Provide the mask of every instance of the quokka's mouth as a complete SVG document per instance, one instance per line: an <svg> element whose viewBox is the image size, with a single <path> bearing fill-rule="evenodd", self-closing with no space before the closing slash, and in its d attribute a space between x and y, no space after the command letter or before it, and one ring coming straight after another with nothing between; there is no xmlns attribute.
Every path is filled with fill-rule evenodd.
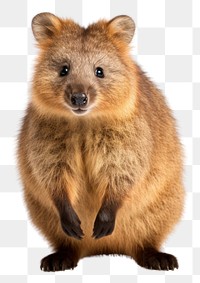
<svg viewBox="0 0 200 283"><path fill-rule="evenodd" d="M87 113L89 111L87 109L83 109L79 108L77 109L72 109L72 112L77 115L83 115Z"/></svg>

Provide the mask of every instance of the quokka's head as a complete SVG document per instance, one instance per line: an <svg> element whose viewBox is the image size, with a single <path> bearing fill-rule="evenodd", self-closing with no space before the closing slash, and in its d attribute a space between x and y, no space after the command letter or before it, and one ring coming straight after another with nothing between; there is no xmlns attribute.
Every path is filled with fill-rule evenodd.
<svg viewBox="0 0 200 283"><path fill-rule="evenodd" d="M85 28L80 26L71 20L63 20L52 14L48 13L41 13L34 17L32 23L32 29L40 51L35 69L33 82L32 101L43 113L55 114L63 116L74 117L90 117L94 116L99 117L103 115L120 115L120 113L129 111L133 106L134 95L132 91L134 82L134 64L131 58L129 46L134 34L135 28L133 20L127 16L119 16L109 21L102 20Z"/></svg>

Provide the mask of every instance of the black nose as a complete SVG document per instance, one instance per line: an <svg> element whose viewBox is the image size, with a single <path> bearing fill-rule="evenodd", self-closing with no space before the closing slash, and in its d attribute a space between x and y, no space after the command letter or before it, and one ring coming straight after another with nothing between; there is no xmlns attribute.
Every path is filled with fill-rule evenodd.
<svg viewBox="0 0 200 283"><path fill-rule="evenodd" d="M76 94L72 94L71 99L71 101L72 105L77 106L82 106L87 104L88 99L86 94L84 93L74 93Z"/></svg>

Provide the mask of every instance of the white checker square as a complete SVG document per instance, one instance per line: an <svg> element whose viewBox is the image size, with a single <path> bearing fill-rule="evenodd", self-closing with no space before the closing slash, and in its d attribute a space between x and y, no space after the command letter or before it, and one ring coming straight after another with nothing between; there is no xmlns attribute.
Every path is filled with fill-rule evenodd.
<svg viewBox="0 0 200 283"><path fill-rule="evenodd" d="M110 273L113 275L137 275L138 264L137 266L137 264L133 259L125 257L124 255L123 257L117 256L113 256L111 257L110 258ZM122 267L123 265L123 269Z"/></svg>
<svg viewBox="0 0 200 283"><path fill-rule="evenodd" d="M25 110L28 103L28 87L27 83L14 83L10 82L8 83L0 83L0 94L1 92L0 99L0 110Z"/></svg>
<svg viewBox="0 0 200 283"><path fill-rule="evenodd" d="M31 248L48 248L48 246L49 246L47 242L38 230L29 220L28 223L27 229L28 237L28 247Z"/></svg>
<svg viewBox="0 0 200 283"><path fill-rule="evenodd" d="M192 123L193 131L193 137L200 137L200 110L193 110L193 125Z"/></svg>
<svg viewBox="0 0 200 283"><path fill-rule="evenodd" d="M193 31L192 28L181 28L173 27L171 28L165 28L165 54L168 55L192 55L192 35Z"/></svg>
<svg viewBox="0 0 200 283"><path fill-rule="evenodd" d="M83 275L82 278L82 283L95 283L93 282L98 283L110 283L110 276L102 275Z"/></svg>
<svg viewBox="0 0 200 283"><path fill-rule="evenodd" d="M2 248L1 246L0 251L0 267L1 265L0 271L0 275L27 275L27 249L25 248Z"/></svg>
<svg viewBox="0 0 200 283"><path fill-rule="evenodd" d="M192 278L192 283L199 283L200 281L200 275L193 275Z"/></svg>
<svg viewBox="0 0 200 283"><path fill-rule="evenodd" d="M7 138L1 137L0 140L0 165L15 165L16 163L16 159L15 155L16 149L16 139L11 137ZM3 126L3 123L2 124Z"/></svg>
<svg viewBox="0 0 200 283"><path fill-rule="evenodd" d="M189 247L185 248L187 247L172 248L167 247L166 249L165 247L165 252L174 255L178 259L179 267L179 269L175 269L174 271L167 271L166 275L192 275L193 267L193 262L192 249Z"/></svg>
<svg viewBox="0 0 200 283"><path fill-rule="evenodd" d="M54 14L55 12L55 0L42 0L44 1L38 0L30 0L32 1L28 1L28 27L31 27L31 23L34 16L39 13L44 12L49 12Z"/></svg>
<svg viewBox="0 0 200 283"><path fill-rule="evenodd" d="M146 0L141 0L139 1L138 2L138 17L137 24L138 22L138 27L165 27L165 0L150 0L152 1Z"/></svg>
<svg viewBox="0 0 200 283"><path fill-rule="evenodd" d="M143 69L151 80L157 83L161 83L165 82L165 56L161 55L138 55L137 58L139 60L137 60L142 69Z"/></svg>
<svg viewBox="0 0 200 283"><path fill-rule="evenodd" d="M200 55L193 55L193 82L200 82Z"/></svg>
<svg viewBox="0 0 200 283"><path fill-rule="evenodd" d="M187 83L182 82L184 83L165 83L165 95L168 101L169 105L172 110L192 110L192 83Z"/></svg>
<svg viewBox="0 0 200 283"><path fill-rule="evenodd" d="M193 188L193 192L200 192L200 165L193 165L192 168L193 168L192 177Z"/></svg>
<svg viewBox="0 0 200 283"><path fill-rule="evenodd" d="M110 17L110 1L106 0L97 1L91 0L86 0L88 1L83 1L83 5L82 10L83 21L82 23L85 27L90 24L103 18L105 19L109 19Z"/></svg>
<svg viewBox="0 0 200 283"><path fill-rule="evenodd" d="M184 155L185 159L184 157L184 165L192 165L193 157L193 147L192 138L182 137L181 140L182 145L183 145Z"/></svg>
<svg viewBox="0 0 200 283"><path fill-rule="evenodd" d="M21 192L13 193L14 192L10 193L1 193L0 196L0 220L27 220L27 213L25 205L23 200L23 196Z"/></svg>
<svg viewBox="0 0 200 283"><path fill-rule="evenodd" d="M1 40L0 49L0 54L3 55L27 55L28 49L28 37L27 28L10 28L6 27L8 28L0 28L0 36Z"/></svg>
<svg viewBox="0 0 200 283"><path fill-rule="evenodd" d="M37 55L28 55L28 82L31 82L33 78L34 68L36 63Z"/></svg>
<svg viewBox="0 0 200 283"><path fill-rule="evenodd" d="M200 248L200 220L194 220L192 221L193 227L192 235L193 237L193 248Z"/></svg>
<svg viewBox="0 0 200 283"><path fill-rule="evenodd" d="M198 0L193 0L192 3L193 1L192 5L193 3L193 27L200 27L200 1Z"/></svg>

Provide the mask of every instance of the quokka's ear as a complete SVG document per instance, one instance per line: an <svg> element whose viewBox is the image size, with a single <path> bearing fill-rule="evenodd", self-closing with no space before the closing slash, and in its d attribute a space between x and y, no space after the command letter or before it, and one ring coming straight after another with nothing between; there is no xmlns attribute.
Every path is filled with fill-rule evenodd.
<svg viewBox="0 0 200 283"><path fill-rule="evenodd" d="M108 22L108 26L110 34L116 38L128 44L130 43L133 37L135 30L135 24L132 18L128 16L124 15L122 15L114 18Z"/></svg>
<svg viewBox="0 0 200 283"><path fill-rule="evenodd" d="M57 32L60 30L62 23L62 22L59 18L54 15L50 13L40 13L35 16L32 21L32 30L35 37L38 42L39 43L40 43L48 39L52 38L55 34Z"/></svg>

